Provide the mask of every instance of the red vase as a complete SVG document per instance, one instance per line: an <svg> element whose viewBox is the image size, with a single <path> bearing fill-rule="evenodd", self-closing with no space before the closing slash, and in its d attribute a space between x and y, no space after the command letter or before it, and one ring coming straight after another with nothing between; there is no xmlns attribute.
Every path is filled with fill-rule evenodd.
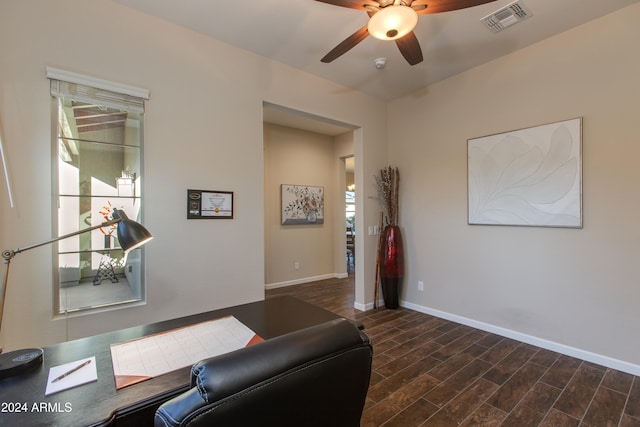
<svg viewBox="0 0 640 427"><path fill-rule="evenodd" d="M380 271L381 285L385 307L389 309L397 309L399 305L399 290L404 274L404 255L402 238L399 226L386 226L383 232L382 240L380 250Z"/></svg>

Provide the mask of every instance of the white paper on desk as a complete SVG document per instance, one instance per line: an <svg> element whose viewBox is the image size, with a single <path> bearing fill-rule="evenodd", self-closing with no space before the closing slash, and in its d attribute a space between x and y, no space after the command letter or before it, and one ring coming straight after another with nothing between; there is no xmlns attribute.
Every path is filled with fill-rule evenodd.
<svg viewBox="0 0 640 427"><path fill-rule="evenodd" d="M168 331L122 343L111 345L111 353L116 385L118 389L191 365L203 359L222 354L254 344L263 340L252 330L232 316L227 316L222 318Z"/></svg>
<svg viewBox="0 0 640 427"><path fill-rule="evenodd" d="M85 384L90 382L97 381L97 369L95 355L94 357L86 358L50 368L45 395L49 395L64 390ZM89 364L55 382L53 380L87 361L90 360Z"/></svg>

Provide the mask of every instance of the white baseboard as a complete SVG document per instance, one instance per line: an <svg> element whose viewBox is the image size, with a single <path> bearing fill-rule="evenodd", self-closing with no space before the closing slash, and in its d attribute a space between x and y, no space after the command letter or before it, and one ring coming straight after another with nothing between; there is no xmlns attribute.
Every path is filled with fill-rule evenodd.
<svg viewBox="0 0 640 427"><path fill-rule="evenodd" d="M482 322L415 304L401 301L401 306L412 310L431 315L475 328L536 346L607 367L638 376L640 375L640 366L606 356L543 339Z"/></svg>
<svg viewBox="0 0 640 427"><path fill-rule="evenodd" d="M317 276L303 278L287 281L268 284L265 285L265 289L269 290L279 288L301 284L317 281L336 278L340 279L348 277L348 273L331 273L329 274Z"/></svg>
<svg viewBox="0 0 640 427"><path fill-rule="evenodd" d="M634 375L640 376L640 366L606 356L562 344L475 320L400 300L400 306L419 312L431 315L475 328L553 351ZM304 278L277 283L267 284L265 289L272 289L334 278L344 278L348 275L336 273ZM354 308L361 311L373 310L373 303L362 304L355 302ZM378 307L384 304L383 300L379 300Z"/></svg>
<svg viewBox="0 0 640 427"><path fill-rule="evenodd" d="M366 311L374 309L374 304L372 303L362 304L355 302L354 304L354 308L361 311ZM383 299L379 299L378 302L377 307L380 307L384 305L384 303Z"/></svg>
<svg viewBox="0 0 640 427"><path fill-rule="evenodd" d="M354 301L354 307L356 310L363 311L367 311L372 309L373 308L373 304L372 303L363 305L364 304L361 304L356 301L355 303Z"/></svg>

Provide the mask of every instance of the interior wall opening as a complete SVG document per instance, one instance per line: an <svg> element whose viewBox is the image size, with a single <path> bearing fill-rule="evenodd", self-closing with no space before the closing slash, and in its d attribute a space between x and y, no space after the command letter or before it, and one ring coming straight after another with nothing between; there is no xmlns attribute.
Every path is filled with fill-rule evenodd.
<svg viewBox="0 0 640 427"><path fill-rule="evenodd" d="M345 164L345 208L346 230L345 236L346 241L347 274L355 274L356 255L355 246L356 200L355 171L355 156L344 158Z"/></svg>
<svg viewBox="0 0 640 427"><path fill-rule="evenodd" d="M354 126L269 103L263 103L263 136L265 183L265 245L264 249L265 271L265 286L269 289L336 277L346 277L350 274L355 274L355 244L352 249L351 262L347 257L347 233L349 222L355 226L355 192L351 191L351 201L347 203L347 185L355 186L355 173ZM281 187L286 184L293 185L323 186L325 198L324 204L325 216L323 224L287 225L282 223ZM330 269L325 262L321 268L316 265L320 258L331 263ZM312 173L314 169L320 169L321 179ZM317 247L328 249L326 251L314 252ZM316 267L324 270L312 270L309 266ZM347 204L351 213L347 217Z"/></svg>

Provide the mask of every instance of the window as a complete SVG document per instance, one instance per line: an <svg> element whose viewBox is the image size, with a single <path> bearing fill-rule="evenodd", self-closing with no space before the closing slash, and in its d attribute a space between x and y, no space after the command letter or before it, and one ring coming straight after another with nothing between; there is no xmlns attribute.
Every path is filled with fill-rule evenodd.
<svg viewBox="0 0 640 427"><path fill-rule="evenodd" d="M346 213L346 221L347 227L352 227L350 228L355 229L355 191L345 191Z"/></svg>
<svg viewBox="0 0 640 427"><path fill-rule="evenodd" d="M98 225L111 218L112 208L122 209L129 218L141 222L143 210L142 185L144 100L148 98L148 92L137 89L54 69L48 68L56 129L53 142L55 157L53 173L57 218L57 232L60 236ZM95 230L59 241L53 262L57 269L56 312L61 313L99 308L144 300L143 249L135 249L124 254L117 240L115 225Z"/></svg>

